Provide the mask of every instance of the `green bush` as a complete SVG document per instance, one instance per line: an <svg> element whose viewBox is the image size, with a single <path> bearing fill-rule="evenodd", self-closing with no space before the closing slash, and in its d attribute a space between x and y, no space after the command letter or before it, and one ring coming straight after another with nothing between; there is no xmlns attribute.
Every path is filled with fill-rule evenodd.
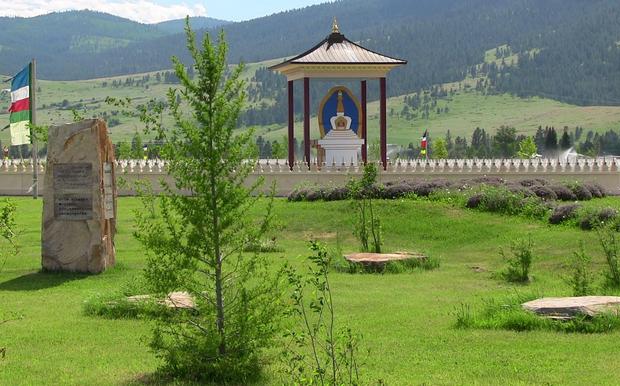
<svg viewBox="0 0 620 386"><path fill-rule="evenodd" d="M542 219L546 218L549 214L551 210L550 206L544 201L537 197L525 197L521 202L521 213L523 216L535 219Z"/></svg>
<svg viewBox="0 0 620 386"><path fill-rule="evenodd" d="M483 188L481 200L478 208L485 211L494 212L513 215L517 215L521 213L523 196L520 194L511 192L511 191L504 187L487 186Z"/></svg>
<svg viewBox="0 0 620 386"><path fill-rule="evenodd" d="M567 279L573 290L573 296L585 296L591 294L592 286L592 274L590 270L591 257L586 254L585 247L582 242L581 249L577 252L574 252L570 265L571 269L571 276Z"/></svg>
<svg viewBox="0 0 620 386"><path fill-rule="evenodd" d="M615 288L620 288L620 269L619 254L620 248L618 242L616 230L609 227L605 227L598 230L598 234L599 242L605 256L607 265L606 277L608 286Z"/></svg>
<svg viewBox="0 0 620 386"><path fill-rule="evenodd" d="M507 263L507 267L502 273L502 277L509 282L514 282L525 283L530 280L529 273L534 256L533 255L533 244L530 236L526 239L518 239L511 242L510 250L510 254L506 253L502 247L500 250L500 254Z"/></svg>

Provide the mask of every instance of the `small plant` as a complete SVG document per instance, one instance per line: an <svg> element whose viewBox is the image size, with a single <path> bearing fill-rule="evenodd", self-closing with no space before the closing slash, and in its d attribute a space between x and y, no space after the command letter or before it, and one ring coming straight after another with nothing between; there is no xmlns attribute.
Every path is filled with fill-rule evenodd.
<svg viewBox="0 0 620 386"><path fill-rule="evenodd" d="M585 296L590 294L592 289L592 275L590 269L591 257L586 254L584 243L582 243L579 252L574 252L571 264L571 275L568 279L569 284L572 286L573 292L573 296Z"/></svg>
<svg viewBox="0 0 620 386"><path fill-rule="evenodd" d="M603 227L598 230L598 236L600 245L603 250L606 260L607 266L607 270L606 274L607 284L611 287L617 288L620 287L620 273L619 252L619 248L616 231L610 227Z"/></svg>
<svg viewBox="0 0 620 386"><path fill-rule="evenodd" d="M16 207L14 203L8 200L3 200L3 204L0 208L0 272L3 269L9 256L15 255L17 253L18 249L16 242L16 228L15 217ZM6 347L0 346L0 360L6 357ZM12 319L3 319L0 315L0 325L8 322Z"/></svg>
<svg viewBox="0 0 620 386"><path fill-rule="evenodd" d="M500 254L507 263L508 266L502 274L504 279L510 282L526 283L530 280L529 273L533 258L533 243L530 236L526 239L518 239L512 242L510 248L510 255L507 254L504 249L500 248Z"/></svg>
<svg viewBox="0 0 620 386"><path fill-rule="evenodd" d="M471 328L474 324L474 319L470 305L466 303L461 303L459 307L455 310L456 320L456 328Z"/></svg>
<svg viewBox="0 0 620 386"><path fill-rule="evenodd" d="M360 336L354 333L350 327L336 328L336 312L334 306L329 275L331 260L330 255L321 243L311 242L310 247L313 253L309 258L309 275L305 278L299 274L290 266L285 268L292 290L291 295L292 307L289 312L299 324L301 330L295 327L291 328L285 335L290 341L290 345L286 347L282 353L286 384L327 385L359 385L359 364L357 359L360 341Z"/></svg>
<svg viewBox="0 0 620 386"><path fill-rule="evenodd" d="M285 250L279 246L275 237L270 238L272 239L264 240L255 240L247 244L244 248L244 252L269 253L279 252L283 252Z"/></svg>
<svg viewBox="0 0 620 386"><path fill-rule="evenodd" d="M363 177L359 180L351 180L348 185L348 188L353 205L356 210L357 217L354 221L354 233L360 242L362 252L368 252L381 253L381 247L383 243L382 237L381 224L374 207L372 198L374 193L377 176L377 166L373 163L368 163L364 168Z"/></svg>

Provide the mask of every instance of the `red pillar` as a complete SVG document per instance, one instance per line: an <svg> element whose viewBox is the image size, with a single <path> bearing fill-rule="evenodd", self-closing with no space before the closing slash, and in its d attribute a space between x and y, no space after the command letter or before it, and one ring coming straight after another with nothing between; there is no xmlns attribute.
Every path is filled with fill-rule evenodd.
<svg viewBox="0 0 620 386"><path fill-rule="evenodd" d="M304 155L305 161L310 168L310 166L310 111L310 103L309 78L305 76L304 81Z"/></svg>
<svg viewBox="0 0 620 386"><path fill-rule="evenodd" d="M362 160L365 165L367 162L367 102L367 80L363 80L361 83L361 102L362 116L362 120L360 128L361 132L361 137L364 141L361 151Z"/></svg>
<svg viewBox="0 0 620 386"><path fill-rule="evenodd" d="M294 135L294 81L288 81L288 161L290 169L292 170L294 164L295 158Z"/></svg>
<svg viewBox="0 0 620 386"><path fill-rule="evenodd" d="M381 161L383 165L384 171L387 167L387 126L386 122L387 118L386 109L386 101L387 97L386 88L386 78L382 77L380 80L380 141Z"/></svg>

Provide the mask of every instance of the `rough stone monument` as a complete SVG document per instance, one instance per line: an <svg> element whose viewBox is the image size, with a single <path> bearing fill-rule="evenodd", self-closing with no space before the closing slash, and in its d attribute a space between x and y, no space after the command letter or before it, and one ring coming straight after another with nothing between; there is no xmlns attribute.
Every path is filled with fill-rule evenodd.
<svg viewBox="0 0 620 386"><path fill-rule="evenodd" d="M93 119L49 128L48 151L43 199L42 242L42 266L44 270L95 273L101 272L115 263L114 237L116 222L116 188L114 174L114 148L108 136L106 122Z"/></svg>

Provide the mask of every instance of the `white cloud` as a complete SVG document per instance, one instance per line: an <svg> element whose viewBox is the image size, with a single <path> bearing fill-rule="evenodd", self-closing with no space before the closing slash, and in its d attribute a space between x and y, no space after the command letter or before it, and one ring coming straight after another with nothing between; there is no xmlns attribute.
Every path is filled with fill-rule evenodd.
<svg viewBox="0 0 620 386"><path fill-rule="evenodd" d="M51 1L47 0L0 0L0 16L9 16L30 17L45 14L56 11L79 10L87 9L111 14L144 23L153 23L167 20L183 18L187 15L194 16L206 16L206 10L203 4L188 4L184 3L165 5L146 0L131 1L127 0L117 0L113 1L97 0Z"/></svg>

